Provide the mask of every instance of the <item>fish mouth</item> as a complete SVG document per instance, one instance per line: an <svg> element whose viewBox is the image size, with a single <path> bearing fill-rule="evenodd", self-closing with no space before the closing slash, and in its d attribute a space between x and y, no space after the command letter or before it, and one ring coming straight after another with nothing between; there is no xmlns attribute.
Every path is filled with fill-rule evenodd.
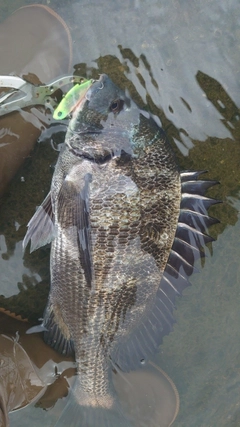
<svg viewBox="0 0 240 427"><path fill-rule="evenodd" d="M110 79L107 74L100 74L99 79L97 80L93 80L91 85L87 91L85 95L85 99L89 102L90 109L94 109L104 116L107 116L110 111L116 116L121 112L125 104L128 109L130 107L131 103L130 99L126 96L125 92L117 87ZM106 109L106 104L103 108L98 104L94 101L98 98L97 93L105 88L106 92L113 90L115 87L113 98L109 104ZM103 98L106 102L105 94L104 93Z"/></svg>
<svg viewBox="0 0 240 427"><path fill-rule="evenodd" d="M86 99L90 101L91 97L96 95L98 92L104 88L106 81L108 78L109 77L105 74L101 74L98 80L93 80L93 82L92 84L85 95Z"/></svg>

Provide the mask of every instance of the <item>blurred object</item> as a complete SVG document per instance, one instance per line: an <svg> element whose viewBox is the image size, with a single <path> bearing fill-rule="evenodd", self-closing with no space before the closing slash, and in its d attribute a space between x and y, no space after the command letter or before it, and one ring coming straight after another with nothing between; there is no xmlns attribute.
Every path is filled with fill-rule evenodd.
<svg viewBox="0 0 240 427"><path fill-rule="evenodd" d="M31 77L31 82L36 84L40 82L45 83L55 78L70 71L72 59L72 42L69 30L63 19L54 11L46 6L36 4L22 7L15 12L0 25L0 47L1 57L5 59L1 61L0 70L1 74L14 74L23 77L30 73L36 75Z"/></svg>
<svg viewBox="0 0 240 427"><path fill-rule="evenodd" d="M66 95L67 98L62 100L61 105L66 103L67 99L69 98L68 93L75 91L78 87L82 88L87 82L88 86L91 81L87 81L84 78L70 75L68 76L61 77L47 84L41 85L35 85L19 77L13 76L6 76L0 75L0 88L8 88L12 90L0 97L0 116L3 116L12 112L16 112L23 108L31 106L37 106L41 105L52 110L53 111L59 103L56 98L56 92L63 87L70 84L76 83ZM71 111L66 110L64 115L61 119L66 117ZM60 119L57 108L56 118Z"/></svg>
<svg viewBox="0 0 240 427"><path fill-rule="evenodd" d="M0 376L1 380L0 385L0 426L9 426L8 417L8 412L18 409L27 405L33 401L40 393L44 391L44 385L36 373L29 357L17 340L0 334L1 364L1 372Z"/></svg>
<svg viewBox="0 0 240 427"><path fill-rule="evenodd" d="M1 308L0 313L0 358L1 362L0 381L0 426L9 426L8 413L26 406L35 401L45 393L51 383L50 392L48 390L48 399L45 398L45 403L47 408L54 405L57 400L62 397L67 395L69 386L64 376L72 376L75 371L73 359L62 356L57 353L44 343L40 334L27 335L25 332L31 326L26 320L7 311L5 313Z"/></svg>
<svg viewBox="0 0 240 427"><path fill-rule="evenodd" d="M168 375L155 364L151 362L149 362L144 369L118 375L114 378L114 385L116 389L123 407L124 407L129 415L134 427L170 427L175 420L179 411L179 395L175 385Z"/></svg>
<svg viewBox="0 0 240 427"><path fill-rule="evenodd" d="M0 380L0 427L9 427L8 413L24 407L34 402L36 407L47 409L52 408L60 398L67 396L69 388L69 379L75 375L75 365L73 359L62 356L46 345L39 334L25 334L30 325L27 320L10 312L0 308L0 357L1 363ZM179 408L179 397L176 387L169 377L158 367L151 362L141 370L128 373L117 373L114 377L114 383L122 405L129 414L135 427L142 427L147 425L151 427L167 427L171 426L177 415ZM51 411L48 418L51 419Z"/></svg>
<svg viewBox="0 0 240 427"><path fill-rule="evenodd" d="M65 23L60 16L48 7L41 5L30 5L19 9L0 25L0 54L2 59L0 67L0 74L12 74L20 76L31 83L36 84L48 82L61 75L69 72L72 60L72 43L70 33ZM47 113L43 107L35 107L13 113L0 119L0 196L7 185L30 152L40 134L51 123L51 115ZM0 95L5 94L4 89L0 89Z"/></svg>

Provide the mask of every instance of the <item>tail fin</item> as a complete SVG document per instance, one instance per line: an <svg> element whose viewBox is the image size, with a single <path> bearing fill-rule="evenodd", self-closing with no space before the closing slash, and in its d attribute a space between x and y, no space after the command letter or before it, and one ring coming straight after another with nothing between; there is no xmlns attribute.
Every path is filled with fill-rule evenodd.
<svg viewBox="0 0 240 427"><path fill-rule="evenodd" d="M56 421L55 427L97 427L133 427L130 421L124 414L122 410L120 405L116 402L111 409L107 409L100 407L84 406L80 406L77 402L72 393L70 393L68 402L61 415L57 422Z"/></svg>

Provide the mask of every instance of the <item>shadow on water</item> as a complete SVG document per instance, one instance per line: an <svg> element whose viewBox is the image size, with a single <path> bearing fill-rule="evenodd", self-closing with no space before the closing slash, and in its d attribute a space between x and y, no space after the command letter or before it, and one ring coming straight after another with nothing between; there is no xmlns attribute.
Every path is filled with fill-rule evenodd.
<svg viewBox="0 0 240 427"><path fill-rule="evenodd" d="M152 49L156 56L161 51L170 53L168 70L166 57L160 59L157 73L154 61L143 43L149 44L152 33L145 32L140 44L144 53L139 53L139 49L120 42L118 37L110 39L114 45L114 54L92 54L90 62L79 60L79 53L75 54L74 74L95 78L101 73L107 73L121 88L127 88L135 102L142 108L149 110L159 118L174 150L181 169L208 170L207 178L219 180L220 184L209 191L210 196L223 201L222 205L212 206L210 213L221 221L210 229L211 235L218 240L210 248L210 254L199 274L191 278L193 286L185 291L183 298L177 302L176 323L173 333L166 337L155 362L169 374L176 384L180 394L181 403L180 412L174 426L178 427L195 426L208 427L212 425L235 427L239 425L240 417L238 397L240 384L239 368L240 364L239 328L240 316L239 312L240 296L239 244L240 178L240 132L239 95L233 99L234 88L223 72L218 75L206 67L192 70L190 81L197 95L189 95L191 85L183 92L179 91L177 84L170 79L172 71L171 66L175 59L172 45L163 39ZM58 153L54 151L50 142L53 138L56 144L63 141L64 133L49 135L45 132L30 157L19 171L1 200L0 217L0 248L1 252L0 267L1 271L0 306L20 314L34 323L41 316L47 301L49 286L49 248L42 248L30 255L27 250L22 260L20 245L26 231L26 224L49 190L54 165ZM191 33L191 17L195 18L193 5L188 9L184 1L178 24L176 16L179 11L179 1L172 3L172 21L165 24L173 36L171 25L177 23L176 38L178 33L183 37L181 32L184 25L189 29L189 36L193 43L200 30ZM213 40L221 39L225 30L225 48L232 42L235 61L236 41L233 36L237 30L231 31L230 24L220 29L219 22L225 7L223 2L221 14L216 8ZM83 17L88 13L86 2L67 2L74 7L84 3ZM0 2L5 16L11 12L9 3ZM164 103L168 89L173 94L175 89L177 101L172 96ZM76 38L75 47L80 38L73 23L73 32ZM154 27L157 23L153 15L154 8L149 10ZM187 84L181 77L185 69L179 71L181 84ZM195 134L189 122L197 123ZM211 130L211 123L216 124L216 135ZM17 417L14 413L11 418L13 427ZM163 87L164 77L160 78L162 72L166 79L166 87ZM59 4L59 8L65 10L64 3ZM82 41L83 50L86 42L83 36ZM201 2L203 11L207 2ZM203 130L199 138L198 127ZM126 8L133 9L129 2ZM230 5L227 13L231 16ZM93 11L89 5L89 15ZM88 56L86 46L84 55ZM66 19L73 19L66 14ZM31 411L29 417L31 425Z"/></svg>

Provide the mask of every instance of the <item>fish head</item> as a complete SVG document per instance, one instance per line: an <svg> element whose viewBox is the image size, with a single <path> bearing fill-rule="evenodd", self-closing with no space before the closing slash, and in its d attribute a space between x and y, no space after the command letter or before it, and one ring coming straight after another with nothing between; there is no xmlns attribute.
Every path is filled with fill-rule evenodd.
<svg viewBox="0 0 240 427"><path fill-rule="evenodd" d="M140 111L136 105L130 98L127 93L118 87L106 74L101 74L99 80L93 82L84 95L80 102L76 102L76 106L72 111L72 118L69 125L66 141L68 145L76 151L84 152L89 157L104 157L108 156L115 157L120 155L123 151L129 154L133 155L133 149L131 139L134 127L139 124Z"/></svg>
<svg viewBox="0 0 240 427"><path fill-rule="evenodd" d="M99 80L95 81L89 89L86 95L86 99L89 101L88 106L89 109L101 115L104 118L106 118L110 112L111 113L116 116L125 108L130 105L130 99L126 97L124 91L117 87L113 82L106 74L101 74Z"/></svg>

